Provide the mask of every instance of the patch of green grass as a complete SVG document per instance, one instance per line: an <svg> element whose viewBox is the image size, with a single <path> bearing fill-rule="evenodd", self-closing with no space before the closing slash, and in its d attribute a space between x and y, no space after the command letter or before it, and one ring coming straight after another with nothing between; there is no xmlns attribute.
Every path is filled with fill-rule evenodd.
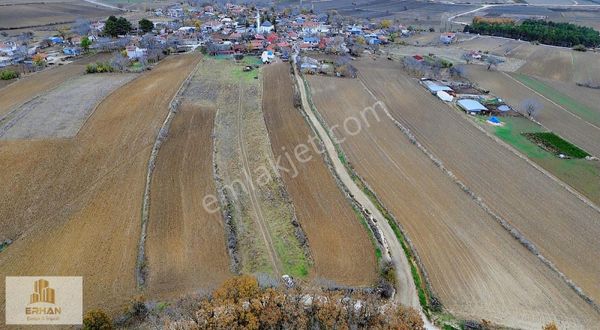
<svg viewBox="0 0 600 330"><path fill-rule="evenodd" d="M547 150L555 154L563 154L572 158L584 158L589 155L588 153L569 142L563 139L555 134L551 132L536 132L532 133L521 133L528 139L535 143L540 144Z"/></svg>
<svg viewBox="0 0 600 330"><path fill-rule="evenodd" d="M600 113L580 103L574 99L560 92L554 88L532 77L522 74L513 74L513 77L530 88L541 94L547 98L560 105L569 111L581 117L586 120L596 123L600 123Z"/></svg>
<svg viewBox="0 0 600 330"><path fill-rule="evenodd" d="M528 132L539 133L544 131L542 127L531 121L522 117L502 117L501 120L506 124L503 126L496 126L492 127L484 123L487 117L482 117L475 120L502 140L554 175L580 192L592 201L596 203L600 203L600 186L596 183L600 181L600 166L599 162L594 162L583 159L560 159L550 152L541 148L522 134L524 132Z"/></svg>

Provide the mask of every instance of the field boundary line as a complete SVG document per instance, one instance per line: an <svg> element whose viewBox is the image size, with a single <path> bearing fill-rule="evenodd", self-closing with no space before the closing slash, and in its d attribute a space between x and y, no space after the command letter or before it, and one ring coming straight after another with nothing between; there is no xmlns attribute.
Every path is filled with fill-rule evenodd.
<svg viewBox="0 0 600 330"><path fill-rule="evenodd" d="M77 131L71 138L73 138L77 137L82 130L87 124L89 120L93 117L96 112L97 108L107 99L113 94L117 92L120 89L139 79L139 78L143 76L143 74L137 74L137 76L133 78L128 80L127 82L122 85L119 86L106 95L100 100L99 100L90 112L89 114L80 126Z"/></svg>
<svg viewBox="0 0 600 330"><path fill-rule="evenodd" d="M149 213L151 198L151 184L156 163L156 159L161 146L166 139L173 119L177 111L179 104L179 99L189 84L193 76L199 69L201 61L199 61L181 84L169 103L168 107L169 111L163 123L158 132L148 161L145 186L142 203L141 218L141 226L140 239L138 245L138 253L135 271L137 288L141 289L145 287L147 267L147 262L145 254L145 243L147 235L147 226L149 218Z"/></svg>
<svg viewBox="0 0 600 330"><path fill-rule="evenodd" d="M383 109L386 115L405 135L409 140L413 144L426 155L429 159L479 206L516 239L520 243L529 251L535 255L539 260L553 272L564 282L581 298L600 314L600 306L592 299L573 281L562 272L558 268L555 264L544 256L539 250L536 245L530 241L514 226L497 214L487 205L483 199L474 192L449 169L445 166L443 162L430 151L412 134L411 130L406 127L392 116L389 112L386 105ZM469 120L470 124L475 126L480 130L484 130ZM363 86L368 89L366 86L363 81ZM490 137L488 133L484 131L487 136Z"/></svg>
<svg viewBox="0 0 600 330"><path fill-rule="evenodd" d="M558 107L560 109L574 117L595 128L599 130L600 130L600 127L594 124L589 122L578 115L568 110L561 105L555 102L537 91L533 89L528 86L505 72L501 72L508 77L519 84L530 90L544 99Z"/></svg>

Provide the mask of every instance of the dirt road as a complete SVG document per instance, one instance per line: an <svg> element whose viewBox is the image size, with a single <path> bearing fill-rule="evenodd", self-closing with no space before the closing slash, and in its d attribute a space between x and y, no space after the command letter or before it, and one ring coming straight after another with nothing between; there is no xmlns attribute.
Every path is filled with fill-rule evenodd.
<svg viewBox="0 0 600 330"><path fill-rule="evenodd" d="M195 55L170 56L155 68L117 90L103 101L75 138L55 141L36 141L0 142L0 178L5 184L0 187L0 224L3 238L10 238L16 241L0 254L0 275L28 275L35 274L84 276L84 308L102 307L112 311L118 310L136 293L134 271L140 227L140 207L144 189L146 168L153 141L168 111L168 103L182 82L198 61ZM2 295L5 287L2 283L0 290Z"/></svg>
<svg viewBox="0 0 600 330"><path fill-rule="evenodd" d="M263 70L265 77L263 84L263 110L270 137L273 152L277 158L281 156L284 160L280 163L285 169L297 168L298 174L285 172L281 173L294 206L299 221L307 235L314 262L311 272L312 276L319 284L320 280L331 281L339 285L358 286L368 286L374 284L377 278L377 267L373 244L369 240L367 229L361 225L349 202L341 192L321 156L311 145L309 141L313 134L299 111L293 105L293 82L289 70L289 65L281 63L267 66ZM285 157L285 152L291 153L302 148L297 146L309 146L311 151L303 154L301 160L311 159L307 161L294 160L291 164Z"/></svg>
<svg viewBox="0 0 600 330"><path fill-rule="evenodd" d="M328 155L337 174L342 182L352 194L357 202L370 211L370 212L377 221L380 230L383 235L384 247L383 253L385 258L392 261L395 266L397 285L397 292L394 300L403 305L413 307L420 309L419 301L417 296L416 289L410 270L410 266L401 246L392 229L383 216L371 201L367 195L357 186L338 157L334 144L327 132L315 115L311 109L307 96L307 92L305 88L300 88L301 97L303 109L308 118L321 139ZM304 82L294 66L296 79L299 86L304 86Z"/></svg>

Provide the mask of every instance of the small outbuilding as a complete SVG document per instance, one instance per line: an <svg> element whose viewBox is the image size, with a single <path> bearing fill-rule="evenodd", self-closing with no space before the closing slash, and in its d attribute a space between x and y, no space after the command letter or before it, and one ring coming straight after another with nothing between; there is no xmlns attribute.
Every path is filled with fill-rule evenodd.
<svg viewBox="0 0 600 330"><path fill-rule="evenodd" d="M478 114L484 112L488 112L489 110L483 105L479 102L475 100L469 99L462 99L457 101L458 106L468 113L471 114Z"/></svg>
<svg viewBox="0 0 600 330"><path fill-rule="evenodd" d="M454 98L453 96L444 91L438 91L436 94L438 98L445 102L451 102Z"/></svg>
<svg viewBox="0 0 600 330"><path fill-rule="evenodd" d="M432 80L425 80L422 82L425 86L432 94L436 94L439 91L449 92L453 92L452 88L449 87Z"/></svg>

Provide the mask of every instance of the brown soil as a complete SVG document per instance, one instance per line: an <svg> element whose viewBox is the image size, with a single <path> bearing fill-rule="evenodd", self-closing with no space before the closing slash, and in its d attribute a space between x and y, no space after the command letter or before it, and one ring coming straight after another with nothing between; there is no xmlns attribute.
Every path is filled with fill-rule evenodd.
<svg viewBox="0 0 600 330"><path fill-rule="evenodd" d="M85 64L106 59L107 54L97 54L82 59L69 64L59 66L47 69L41 72L30 74L5 87L0 90L0 118L8 112L14 107L27 101L38 95L54 88L66 81L85 72Z"/></svg>
<svg viewBox="0 0 600 330"><path fill-rule="evenodd" d="M27 275L36 274L84 276L84 308L101 307L114 311L136 293L134 274L140 228L140 211L148 159L153 142L168 110L168 104L180 84L197 62L197 56L185 55L168 58L153 70L132 81L109 96L103 101L75 138L67 140L27 142L0 142L0 179L4 184L0 186L0 224L3 238L12 238L15 242L0 254L0 275Z"/></svg>
<svg viewBox="0 0 600 330"><path fill-rule="evenodd" d="M356 286L373 284L377 277L374 249L365 228L361 225L349 202L341 192L322 158L309 142L309 138L314 135L299 112L293 107L293 87L288 64L276 64L264 68L263 101L263 109L271 141L272 148L276 158L282 157L281 165L285 168L292 169L292 164L284 158L286 151L291 156L298 171L296 176L291 173L281 173L295 208L298 219L307 235L313 258L315 262L312 275L317 279L327 279L339 284ZM303 159L312 158L307 162L297 161L293 155L293 150L300 145L307 145L311 151L303 155Z"/></svg>
<svg viewBox="0 0 600 330"><path fill-rule="evenodd" d="M581 328L597 324L600 316L553 273L520 244L453 182L390 121L383 112L378 112L381 120L369 116L369 128L363 123L360 133L353 136L340 127L336 132L339 138L346 138L342 145L352 165L378 195L385 205L404 227L416 247L428 273L434 290L446 308L460 317L478 319L483 318L512 327L538 328L551 320L557 320L560 324ZM376 101L365 89L358 80L315 77L310 80L316 105L330 125L342 124L349 117L360 118L360 112L367 106L372 106ZM401 111L415 112L417 118L432 110L436 116L450 111L435 104L436 100L417 85L397 86L399 72L396 68L372 69L360 66L359 71L371 90L386 103L394 117ZM437 120L435 116L428 121L434 126L424 130L433 134L447 134L444 120ZM439 148L452 152L454 144L438 140ZM408 127L415 133L416 127L408 123ZM369 61L369 67L379 63ZM458 134L465 131L453 128Z"/></svg>
<svg viewBox="0 0 600 330"><path fill-rule="evenodd" d="M203 207L203 198L207 195L216 195L212 169L212 130L215 112L214 107L204 107L192 102L187 102L180 106L174 119L167 139L159 153L152 183L150 213L147 244L149 271L149 291L174 295L192 292L200 288L210 288L219 284L230 275L223 220L220 212L211 213Z"/></svg>

